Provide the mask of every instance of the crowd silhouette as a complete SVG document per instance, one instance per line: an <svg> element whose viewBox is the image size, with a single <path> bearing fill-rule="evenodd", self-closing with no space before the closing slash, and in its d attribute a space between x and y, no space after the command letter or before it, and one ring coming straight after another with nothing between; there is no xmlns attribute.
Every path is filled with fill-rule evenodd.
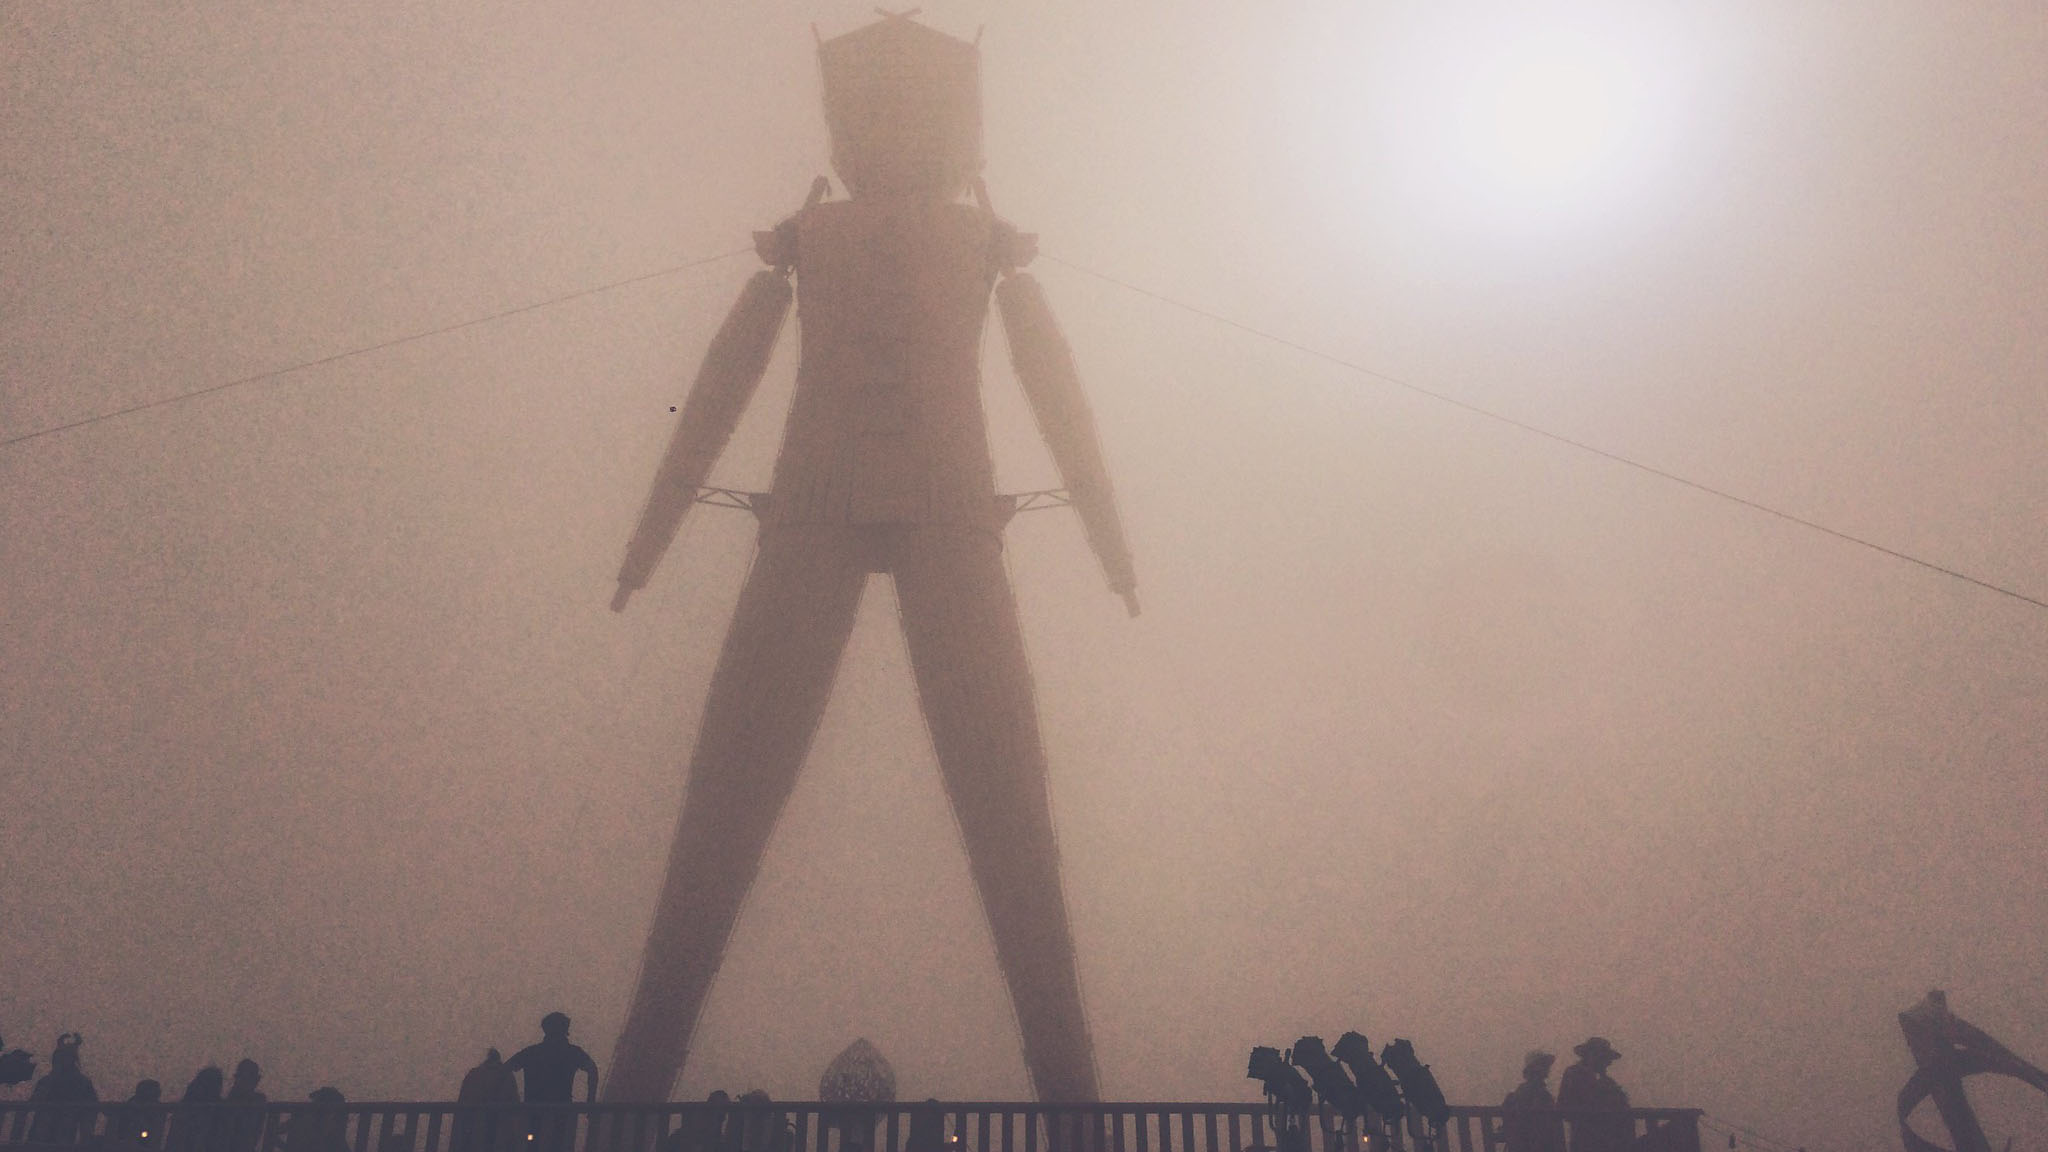
<svg viewBox="0 0 2048 1152"><path fill-rule="evenodd" d="M52 1146L99 1143L146 1152L410 1152L413 1133L387 1130L369 1149L360 1135L351 1142L346 1096L332 1085L314 1089L304 1102L267 1121L261 1067L252 1059L240 1059L229 1077L217 1064L200 1067L172 1106L157 1079L140 1079L125 1102L104 1105L84 1065L80 1033L60 1035L49 1056L49 1071L37 1078L35 1056L20 1049L0 1050L0 1086L34 1082L25 1119L18 1114L0 1142ZM456 1096L449 1152L573 1152L576 1146L576 1086L581 1076L584 1102L595 1102L600 1069L589 1054L569 1039L571 1020L565 1013L551 1012L540 1023L542 1038L505 1059L494 1046L462 1077ZM1595 1035L1572 1049L1578 1059L1562 1073L1555 1097L1548 1086L1556 1056L1540 1049L1526 1054L1520 1082L1501 1102L1499 1137L1505 1152L1622 1152L1636 1142L1628 1095L1607 1071L1622 1056L1606 1038ZM791 1152L796 1133L765 1092L753 1090L736 1099L716 1090L656 1142L657 1152ZM942 1152L950 1143L939 1111L913 1113L904 1152ZM867 1142L848 1138L841 1143L858 1152Z"/></svg>
<svg viewBox="0 0 2048 1152"><path fill-rule="evenodd" d="M240 1059L230 1076L214 1063L198 1068L174 1103L165 1101L161 1081L142 1078L124 1103L103 1103L82 1061L83 1036L67 1032L49 1055L49 1071L38 1079L36 1057L22 1049L0 1051L0 1086L34 1082L25 1123L0 1132L0 1145L74 1145L92 1143L147 1152L365 1152L363 1142L350 1140L348 1100L337 1087L322 1086L272 1120L267 1141L261 1066L254 1059ZM569 1039L571 1017L554 1011L541 1020L542 1038L506 1059L494 1046L459 1081L451 1133L450 1152L568 1152L575 1147L576 1110L546 1106L575 1105L579 1077L585 1103L595 1102L600 1071L593 1057ZM756 1088L735 1101L721 1090L659 1141L659 1152L788 1152L794 1133L773 1112L768 1094ZM412 1132L386 1130L367 1152L411 1152Z"/></svg>
<svg viewBox="0 0 2048 1152"><path fill-rule="evenodd" d="M60 1036L49 1058L49 1072L37 1078L35 1056L21 1049L0 1051L0 1086L33 1082L26 1125L0 1135L0 1143L66 1145L100 1141L157 1152L257 1152L265 1146L288 1152L362 1152L347 1140L346 1096L334 1086L318 1087L277 1126L274 1143L264 1145L267 1096L261 1089L263 1070L253 1058L238 1061L231 1077L213 1063L197 1069L174 1104L181 1120L170 1124L173 1106L164 1101L161 1081L142 1078L124 1103L104 1105L82 1061L83 1036L73 1032ZM576 1074L586 1074L585 1101L594 1101L599 1069L588 1053L568 1040L570 1017L555 1011L541 1020L542 1039L504 1061L495 1047L464 1077L457 1095L458 1108L453 1129L456 1152L512 1152L522 1144L531 1152L559 1152L572 1146L573 1116L563 1113L514 1114L499 1105L572 1104ZM93 1130L101 1115L106 1117L104 1133ZM399 1152L380 1146L375 1152Z"/></svg>

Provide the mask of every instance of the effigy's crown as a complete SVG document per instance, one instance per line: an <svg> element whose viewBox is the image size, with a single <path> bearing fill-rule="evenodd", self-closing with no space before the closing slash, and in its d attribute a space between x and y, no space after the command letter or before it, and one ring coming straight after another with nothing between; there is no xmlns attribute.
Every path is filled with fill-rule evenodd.
<svg viewBox="0 0 2048 1152"><path fill-rule="evenodd" d="M833 168L854 195L901 195L953 199L965 191L981 171L983 161L978 47L915 23L907 15L885 15L883 20L819 44L826 118L831 140Z"/></svg>

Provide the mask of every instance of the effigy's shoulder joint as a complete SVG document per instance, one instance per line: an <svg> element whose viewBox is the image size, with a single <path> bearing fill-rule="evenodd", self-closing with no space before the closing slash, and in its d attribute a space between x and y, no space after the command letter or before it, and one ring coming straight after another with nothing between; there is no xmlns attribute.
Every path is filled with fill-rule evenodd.
<svg viewBox="0 0 2048 1152"><path fill-rule="evenodd" d="M795 268L799 252L798 217L791 217L778 224L773 230L753 232L755 250L763 263L787 273Z"/></svg>
<svg viewBox="0 0 2048 1152"><path fill-rule="evenodd" d="M1038 254L1038 236L1034 233L1024 233L1004 220L996 219L992 222L991 247L991 263L1000 274L1007 275L1029 264Z"/></svg>

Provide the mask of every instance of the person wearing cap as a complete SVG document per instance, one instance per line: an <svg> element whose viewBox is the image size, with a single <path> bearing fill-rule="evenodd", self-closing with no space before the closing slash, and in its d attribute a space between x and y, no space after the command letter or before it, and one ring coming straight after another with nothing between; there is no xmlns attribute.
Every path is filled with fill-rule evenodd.
<svg viewBox="0 0 2048 1152"><path fill-rule="evenodd" d="M524 1098L527 1103L572 1103L576 1075L581 1071L589 1076L585 1101L594 1103L598 1077L597 1065L585 1050L569 1041L570 1017L563 1012L551 1012L540 1021L544 1039L515 1053L503 1066L510 1071L524 1073Z"/></svg>
<svg viewBox="0 0 2048 1152"><path fill-rule="evenodd" d="M1607 1073L1607 1068L1622 1056L1605 1037L1593 1036L1573 1049L1579 1060L1562 1074L1557 1100L1559 1108L1567 1113L1626 1113L1630 1106L1626 1092ZM1634 1120L1626 1115L1609 1116L1576 1116L1571 1121L1571 1152L1620 1152L1632 1142L1634 1135Z"/></svg>
<svg viewBox="0 0 2048 1152"><path fill-rule="evenodd" d="M1521 1084L1507 1094L1503 1102L1502 1136L1508 1152L1565 1152L1563 1121L1555 1115L1556 1103L1547 1085L1547 1079L1556 1057L1548 1051L1534 1050L1526 1054Z"/></svg>
<svg viewBox="0 0 2048 1152"><path fill-rule="evenodd" d="M525 1103L572 1104L575 1080L579 1071L588 1075L586 1102L595 1102L599 1069L585 1050L569 1041L570 1017L563 1012L551 1012L540 1021L544 1039L515 1053L503 1066L507 1070L523 1073ZM536 1152L567 1152L574 1144L576 1117L560 1110L535 1114L529 1125Z"/></svg>

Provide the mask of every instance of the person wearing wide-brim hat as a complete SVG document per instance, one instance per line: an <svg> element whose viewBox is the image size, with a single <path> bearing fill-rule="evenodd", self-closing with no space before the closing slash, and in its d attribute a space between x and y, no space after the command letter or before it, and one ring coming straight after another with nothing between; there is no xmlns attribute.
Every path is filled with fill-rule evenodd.
<svg viewBox="0 0 2048 1152"><path fill-rule="evenodd" d="M1568 1113L1605 1112L1626 1112L1629 1107L1628 1095L1605 1071L1622 1056L1605 1037L1594 1036L1573 1048L1579 1062L1567 1068L1561 1077L1557 1099L1558 1107ZM1633 1140L1633 1120L1624 1115L1610 1117L1580 1116L1571 1118L1571 1152L1620 1152Z"/></svg>
<svg viewBox="0 0 2048 1152"><path fill-rule="evenodd" d="M1508 1152L1566 1152L1563 1122L1554 1114L1555 1102L1546 1082L1556 1058L1548 1051L1532 1050L1526 1055L1522 1072L1523 1082L1508 1094L1503 1101L1502 1137Z"/></svg>
<svg viewBox="0 0 2048 1152"><path fill-rule="evenodd" d="M1603 1067L1621 1059L1621 1054L1605 1037L1594 1036L1574 1047L1574 1052L1582 1061L1599 1065Z"/></svg>

